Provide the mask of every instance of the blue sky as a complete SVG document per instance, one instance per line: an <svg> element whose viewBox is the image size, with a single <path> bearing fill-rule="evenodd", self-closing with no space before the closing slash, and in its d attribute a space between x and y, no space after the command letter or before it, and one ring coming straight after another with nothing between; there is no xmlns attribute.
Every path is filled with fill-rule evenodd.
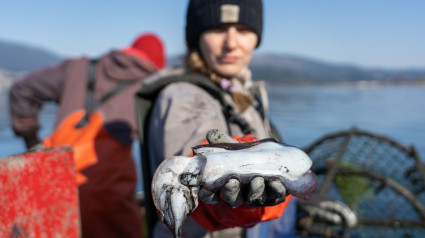
<svg viewBox="0 0 425 238"><path fill-rule="evenodd" d="M305 0L264 0L265 25L262 44L256 53L283 53L310 57L330 62L355 64L361 66L391 68L425 68L425 1L419 0ZM187 0L129 0L125 1L91 0L17 0L4 0L0 5L0 39L20 42L42 47L62 55L75 57L83 55L97 56L111 49L118 49L129 45L140 32L155 32L164 40L168 55L175 55L185 52L184 37L184 24Z"/></svg>

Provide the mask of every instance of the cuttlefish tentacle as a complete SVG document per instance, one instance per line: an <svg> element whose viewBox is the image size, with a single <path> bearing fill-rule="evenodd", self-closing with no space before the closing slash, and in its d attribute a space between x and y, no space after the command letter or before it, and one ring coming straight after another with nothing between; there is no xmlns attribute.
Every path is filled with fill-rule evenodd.
<svg viewBox="0 0 425 238"><path fill-rule="evenodd" d="M186 218L198 206L198 197L205 202L214 204L223 199L234 208L244 203L240 190L241 184L248 184L253 192L250 203L259 206L268 205L269 201L271 205L284 201L287 193L305 199L310 197L316 188L316 176L310 170L312 163L311 159L302 151L295 147L278 143L273 139L268 139L246 143L238 143L224 133L216 130L207 134L207 138L212 144L193 147L194 157L177 156L164 160L155 172L152 183L152 195L159 217L173 232L175 237L181 237L181 228ZM263 192L265 182L272 191Z"/></svg>
<svg viewBox="0 0 425 238"><path fill-rule="evenodd" d="M173 232L175 237L181 237L181 228L185 219L198 205L198 190L201 183L201 169L204 163L202 158L195 159L191 157L177 156L165 160L157 169L154 175L152 185L152 194L154 203L157 209L157 213L161 221L163 221Z"/></svg>

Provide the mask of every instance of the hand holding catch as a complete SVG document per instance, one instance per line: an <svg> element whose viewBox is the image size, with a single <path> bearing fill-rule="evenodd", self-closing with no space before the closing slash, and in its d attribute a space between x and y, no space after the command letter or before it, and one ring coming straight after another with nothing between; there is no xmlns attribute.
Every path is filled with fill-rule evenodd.
<svg viewBox="0 0 425 238"><path fill-rule="evenodd" d="M246 181L241 181L236 178L230 178L228 182L216 193L209 191L202 186L199 193L199 198L204 202L212 204L222 201L234 208L243 205L258 207L259 206L270 206L278 204L285 201L286 195L286 189L280 180L275 178L265 177L260 174L252 176L252 178ZM232 144L233 142L235 148L239 142L226 134L216 129L212 129L207 134L207 139L210 145L218 144L216 145L218 146L223 143Z"/></svg>
<svg viewBox="0 0 425 238"><path fill-rule="evenodd" d="M237 143L223 132L213 130L206 135L210 144L193 147L194 157L177 156L164 160L156 170L152 183L152 196L160 218L174 233L175 237L180 237L182 224L186 218L198 205L198 196L207 203L216 203L222 200L234 208L244 204L252 206L265 206L277 204L285 200L286 195L290 194L302 198L309 198L315 190L316 184L316 176L310 170L312 163L311 159L302 151L295 147L278 143L275 139L266 139L258 141L242 143Z"/></svg>

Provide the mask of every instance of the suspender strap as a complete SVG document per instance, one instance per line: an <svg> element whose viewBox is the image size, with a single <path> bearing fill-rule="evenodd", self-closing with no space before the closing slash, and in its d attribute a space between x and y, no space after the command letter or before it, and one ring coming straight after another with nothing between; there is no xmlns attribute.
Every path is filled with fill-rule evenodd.
<svg viewBox="0 0 425 238"><path fill-rule="evenodd" d="M94 98L95 86L96 71L98 59L91 59L89 63L88 75L87 86L86 105L85 110L86 108L86 113L84 116L75 127L77 128L81 128L87 125L90 116L92 112L105 102L133 83L133 81L129 81L121 82L115 87L109 91L98 101Z"/></svg>
<svg viewBox="0 0 425 238"><path fill-rule="evenodd" d="M117 94L128 86L134 82L131 81L124 81L126 82L121 82L114 88L105 94L99 101L99 105L103 104L105 102Z"/></svg>
<svg viewBox="0 0 425 238"><path fill-rule="evenodd" d="M95 75L96 73L97 59L91 59L89 63L88 73L87 88L86 101L86 105L85 110L86 108L86 113L84 116L78 123L75 127L77 128L81 128L87 125L89 117L93 110L97 107L97 103L94 98Z"/></svg>

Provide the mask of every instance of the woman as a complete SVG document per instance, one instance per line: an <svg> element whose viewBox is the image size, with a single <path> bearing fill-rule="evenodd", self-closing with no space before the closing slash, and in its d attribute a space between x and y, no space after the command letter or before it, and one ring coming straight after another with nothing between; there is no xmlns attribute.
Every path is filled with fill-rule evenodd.
<svg viewBox="0 0 425 238"><path fill-rule="evenodd" d="M191 147L199 144L203 141L208 130L213 128L224 131L233 136L243 136L247 134L251 134L260 139L272 136L267 113L267 98L263 83L254 83L251 79L251 73L248 67L253 51L260 45L262 32L262 0L247 0L241 1L223 0L219 1L205 0L190 0L187 13L186 40L188 51L186 62L187 66L185 70L181 70L178 77L181 79L194 73L203 80L214 82L223 92L223 98L218 98L208 90L188 82L175 82L168 85L160 92L155 102L150 119L149 130L149 143L152 171L165 159L174 155L187 155L191 153ZM183 237L200 237L206 233L205 229L188 219L183 228ZM154 236L163 237L165 233L172 234L161 224L156 226ZM236 228L222 231L221 238L225 232L230 237L236 237L241 235L241 228ZM225 197L225 202L234 207L241 205L240 201L231 201Z"/></svg>

